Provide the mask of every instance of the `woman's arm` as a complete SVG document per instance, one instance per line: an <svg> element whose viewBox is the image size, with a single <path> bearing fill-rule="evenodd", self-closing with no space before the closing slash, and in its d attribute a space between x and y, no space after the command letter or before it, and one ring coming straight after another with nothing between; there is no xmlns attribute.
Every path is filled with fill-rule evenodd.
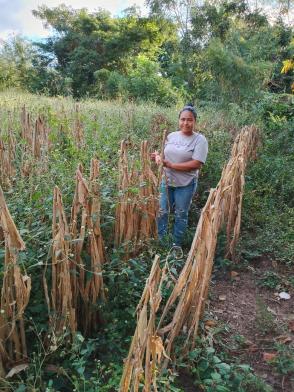
<svg viewBox="0 0 294 392"><path fill-rule="evenodd" d="M166 160L163 160L163 166L176 170L181 171L190 171L200 169L203 163L197 160L191 160L186 162L180 163L172 163Z"/></svg>

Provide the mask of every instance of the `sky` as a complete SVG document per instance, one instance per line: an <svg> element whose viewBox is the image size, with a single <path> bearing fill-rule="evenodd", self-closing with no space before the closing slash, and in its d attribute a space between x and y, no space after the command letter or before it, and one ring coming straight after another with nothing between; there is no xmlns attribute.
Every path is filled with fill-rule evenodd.
<svg viewBox="0 0 294 392"><path fill-rule="evenodd" d="M121 11L133 5L141 6L139 7L144 11L144 4L145 0L0 0L0 38L7 39L10 35L19 34L31 39L39 39L47 37L50 32L43 27L41 21L33 16L31 11L39 6L44 4L49 7L55 7L61 4L70 5L73 9L86 8L90 11L94 11L100 8L110 11L114 16L119 15Z"/></svg>

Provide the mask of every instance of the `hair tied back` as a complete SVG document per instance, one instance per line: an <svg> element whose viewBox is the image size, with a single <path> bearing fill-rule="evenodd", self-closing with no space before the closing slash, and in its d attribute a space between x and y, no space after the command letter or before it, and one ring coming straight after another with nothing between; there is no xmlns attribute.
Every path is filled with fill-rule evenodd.
<svg viewBox="0 0 294 392"><path fill-rule="evenodd" d="M189 103L185 105L181 111L180 110L179 116L180 118L181 113L185 111L188 111L192 113L194 117L195 121L197 117L197 113L195 107L194 108L193 103Z"/></svg>

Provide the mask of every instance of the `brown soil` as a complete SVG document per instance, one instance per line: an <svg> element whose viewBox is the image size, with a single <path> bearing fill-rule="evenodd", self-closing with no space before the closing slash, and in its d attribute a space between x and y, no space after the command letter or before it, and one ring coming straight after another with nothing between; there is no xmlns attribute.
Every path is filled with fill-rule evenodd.
<svg viewBox="0 0 294 392"><path fill-rule="evenodd" d="M216 320L220 323L225 323L229 326L228 347L232 356L240 362L249 364L258 376L262 377L276 391L290 392L294 391L294 378L289 375L284 375L276 371L274 366L264 360L264 353L277 353L275 343L279 343L293 346L294 338L294 331L289 326L289 322L294 319L294 291L288 279L293 272L284 265L280 265L269 260L257 260L244 270L223 274L218 273L214 275L210 289L209 309ZM281 287L270 289L260 286L260 278L268 271L276 272L282 279ZM292 296L290 300L280 300L277 294L284 290ZM243 343L236 346L236 338Z"/></svg>

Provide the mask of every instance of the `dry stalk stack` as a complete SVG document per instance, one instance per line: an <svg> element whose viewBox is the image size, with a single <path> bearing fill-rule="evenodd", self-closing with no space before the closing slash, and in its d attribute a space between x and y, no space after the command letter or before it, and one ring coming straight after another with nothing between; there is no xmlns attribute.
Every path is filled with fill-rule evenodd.
<svg viewBox="0 0 294 392"><path fill-rule="evenodd" d="M60 335L68 327L73 334L78 328L85 335L91 335L98 327L100 318L97 301L105 299L102 274L102 265L106 260L103 241L100 226L100 208L99 173L99 161L92 158L89 185L83 176L81 164L77 169L76 176L76 187L71 211L70 224L68 225L62 202L62 195L57 186L54 190L53 221L52 230L53 234L52 257L52 266L51 299L49 299L46 277L46 268L44 272L44 278L43 282L49 311L51 326L56 335ZM86 264L85 258L90 259Z"/></svg>
<svg viewBox="0 0 294 392"><path fill-rule="evenodd" d="M166 277L166 267L162 271L159 265L159 257L156 256L148 279L140 301L137 308L137 326L132 341L128 356L125 361L123 373L120 385L120 392L126 392L130 391L135 392L139 391L139 389L144 383L144 392L150 392L152 384L155 391L157 390L156 385L156 376L161 359L165 354L161 338L156 333L156 316L161 300L161 291L162 285Z"/></svg>
<svg viewBox="0 0 294 392"><path fill-rule="evenodd" d="M0 185L8 189L11 185L11 179L15 176L16 172L15 168L16 150L16 139L13 134L11 125L9 120L8 130L7 135L1 135L0 131Z"/></svg>
<svg viewBox="0 0 294 392"><path fill-rule="evenodd" d="M74 303L77 310L79 324L84 334L90 334L95 331L99 323L99 312L97 308L97 300L104 300L104 291L102 273L102 265L106 260L102 235L100 227L100 195L98 179L99 179L99 161L94 158L91 162L91 168L89 185L83 177L81 165L76 172L76 188L71 213L70 234L72 239L71 284L74 297ZM83 259L83 252L88 255L90 259L90 263L86 264Z"/></svg>
<svg viewBox="0 0 294 392"><path fill-rule="evenodd" d="M62 196L58 187L54 187L53 209L52 232L53 236L52 249L52 268L51 297L51 301L49 301L49 297L47 293L47 283L45 282L45 293L49 310L49 314L51 327L56 335L61 335L65 329L69 329L74 334L77 328L76 313L76 309L74 305L73 296L71 285L70 256L70 235L62 200Z"/></svg>
<svg viewBox="0 0 294 392"><path fill-rule="evenodd" d="M138 233L137 237L139 241L145 241L151 238L157 238L157 231L156 218L158 207L157 184L158 180L151 169L150 160L150 153L148 143L146 140L141 143L141 174L139 178L140 183L139 194L139 201L137 209L140 213L140 217L139 224Z"/></svg>
<svg viewBox="0 0 294 392"><path fill-rule="evenodd" d="M51 301L49 298L46 277L46 268L44 272L44 286L50 317L51 326L56 335L60 335L64 329L69 329L73 333L78 329L85 335L91 335L96 331L100 320L98 301L105 299L102 274L102 265L106 260L103 240L100 225L99 163L97 159L92 159L89 183L84 179L81 165L77 168L76 177L76 187L71 211L70 224L68 225L62 202L62 195L57 186L54 190L53 223L52 228L53 234L52 257L52 264Z"/></svg>
<svg viewBox="0 0 294 392"><path fill-rule="evenodd" d="M242 200L244 188L244 175L247 162L255 156L256 147L258 143L258 131L255 126L242 128L233 146L231 158L223 170L221 178L216 188L211 191L205 206L202 211L188 257L183 269L164 308L155 334L161 336L166 354L164 362L160 364L161 369L166 368L176 339L180 335L184 336L184 352L194 347L200 319L203 313L209 286L218 234L223 224L227 223L228 245L229 253L233 254L236 243L239 236ZM126 391L130 390L137 384L133 383Z"/></svg>
<svg viewBox="0 0 294 392"><path fill-rule="evenodd" d="M39 162L38 169L42 171L46 166L46 159L48 151L50 147L49 136L49 130L45 123L44 119L40 116L38 116L33 126L30 114L27 112L24 106L21 113L21 137L25 143L22 148L22 164L21 171L23 176L29 176L33 167L34 160Z"/></svg>
<svg viewBox="0 0 294 392"><path fill-rule="evenodd" d="M227 252L226 257L234 258L236 245L239 238L241 221L242 203L244 191L246 166L250 159L256 159L256 151L260 141L259 131L257 127L253 125L243 128L236 138L232 150L231 158L239 161L234 166L234 170L236 171L231 184L231 192L228 196L230 199L229 210L224 212L227 217L227 225L226 229L227 233ZM224 173L221 178L226 182L230 177L230 173ZM223 188L227 185L223 184Z"/></svg>
<svg viewBox="0 0 294 392"><path fill-rule="evenodd" d="M119 199L116 211L115 242L116 246L124 245L126 253L135 253L141 248L144 241L157 236L156 217L158 202L157 187L158 181L151 169L150 162L148 141L141 142L141 170L139 172L134 169L134 165L129 165L127 152L128 144L126 141L122 141L120 150L119 171Z"/></svg>
<svg viewBox="0 0 294 392"><path fill-rule="evenodd" d="M25 334L23 314L29 300L31 285L31 279L26 275L22 275L20 267L17 263L18 257L18 252L25 249L25 245L15 225L7 207L1 187L0 188L0 244L4 242L5 246L5 250L4 271L0 307L1 311L0 316L0 377L4 377L8 368L16 362L23 360L27 360L27 350Z"/></svg>

